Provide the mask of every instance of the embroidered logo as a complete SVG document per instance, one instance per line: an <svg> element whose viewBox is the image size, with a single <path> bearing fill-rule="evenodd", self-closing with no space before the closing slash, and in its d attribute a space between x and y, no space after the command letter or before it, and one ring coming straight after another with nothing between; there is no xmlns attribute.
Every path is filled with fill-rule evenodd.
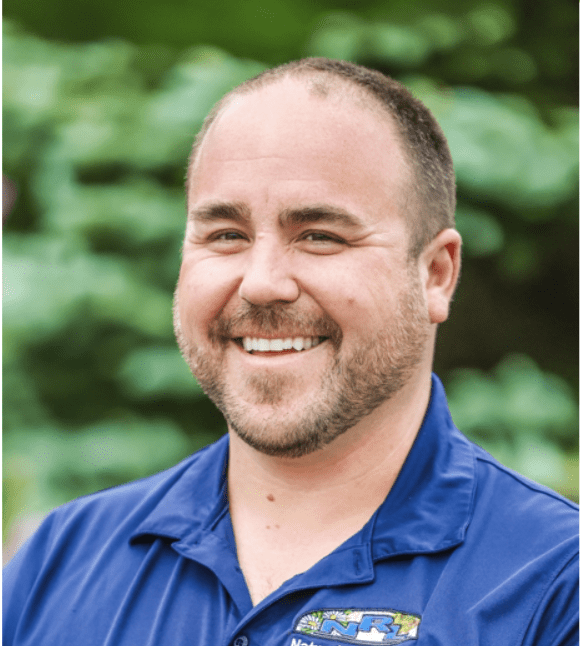
<svg viewBox="0 0 580 646"><path fill-rule="evenodd" d="M390 645L394 645L418 638L418 630L421 620L420 616L391 610L357 609L321 609L304 614L300 616L294 627L294 632L310 636L357 644L373 644L382 643Z"/></svg>

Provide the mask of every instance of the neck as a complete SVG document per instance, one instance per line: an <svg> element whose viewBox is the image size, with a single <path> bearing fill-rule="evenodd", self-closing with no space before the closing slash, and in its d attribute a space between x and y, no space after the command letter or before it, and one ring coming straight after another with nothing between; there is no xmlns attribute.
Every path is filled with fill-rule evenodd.
<svg viewBox="0 0 580 646"><path fill-rule="evenodd" d="M423 380L400 392L355 426L322 449L300 458L273 457L259 453L244 442L234 433L230 432L230 457L228 471L228 495L238 557L253 602L258 603L291 577L307 570L338 547L365 525L388 494L404 462L419 429L428 404L430 389L430 371Z"/></svg>
<svg viewBox="0 0 580 646"><path fill-rule="evenodd" d="M265 455L250 447L234 433L230 431L230 455L228 479L230 506L234 512L240 509L276 516L283 510L285 515L291 514L293 509L300 509L303 514L305 504L319 518L332 513L339 507L344 510L352 500L353 511L361 509L361 500L365 500L368 508L376 509L388 494L404 462L419 429L427 407L430 393L430 373L417 388L417 382L405 388L348 431L323 448L301 458L288 458Z"/></svg>

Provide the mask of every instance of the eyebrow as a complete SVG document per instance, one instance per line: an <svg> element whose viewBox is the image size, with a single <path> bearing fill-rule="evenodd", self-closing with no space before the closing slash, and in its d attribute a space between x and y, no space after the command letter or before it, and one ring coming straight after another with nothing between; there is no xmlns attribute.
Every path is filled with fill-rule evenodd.
<svg viewBox="0 0 580 646"><path fill-rule="evenodd" d="M251 219L250 209L244 203L238 202L229 203L223 202L217 202L204 205L190 211L189 216L189 220L205 223L210 223L214 221L227 220L242 224L248 224Z"/></svg>
<svg viewBox="0 0 580 646"><path fill-rule="evenodd" d="M348 211L337 206L325 204L316 204L311 206L284 209L279 215L279 222L282 227L294 227L320 223L337 224L349 228L363 228L364 224L361 219ZM189 218L200 223L209 223L221 220L226 220L247 225L251 223L251 209L243 202L217 202L204 205L190 211Z"/></svg>
<svg viewBox="0 0 580 646"><path fill-rule="evenodd" d="M282 226L301 226L309 224L321 223L336 224L344 226L348 228L363 228L364 224L362 220L353 214L346 210L332 205L322 204L305 207L286 209L281 212L279 219Z"/></svg>

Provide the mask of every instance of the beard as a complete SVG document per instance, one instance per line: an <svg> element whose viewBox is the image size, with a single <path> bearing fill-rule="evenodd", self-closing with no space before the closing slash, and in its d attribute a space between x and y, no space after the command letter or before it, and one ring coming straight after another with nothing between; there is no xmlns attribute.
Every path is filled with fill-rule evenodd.
<svg viewBox="0 0 580 646"><path fill-rule="evenodd" d="M268 306L259 306L244 302L232 316L226 318L221 312L208 329L209 347L196 346L183 334L176 289L174 301L174 329L181 353L202 388L223 414L231 430L250 446L267 455L294 458L304 456L322 448L347 431L402 389L414 373L414 369L423 360L428 339L430 323L417 272L409 270L408 289L399 295L395 310L383 328L361 341L348 352L343 346L342 331L336 322L324 313L317 315L300 312L294 304L274 303ZM300 390L294 375L268 371L250 376L245 380L244 391L251 394L251 400L234 392L227 380L225 356L226 347L244 326L248 329L261 330L264 336L284 336L284 330L308 330L310 335L325 337L333 349L333 357L322 374L318 391L305 394ZM293 398L297 401L292 413L280 414L280 406ZM264 406L270 411L264 415Z"/></svg>

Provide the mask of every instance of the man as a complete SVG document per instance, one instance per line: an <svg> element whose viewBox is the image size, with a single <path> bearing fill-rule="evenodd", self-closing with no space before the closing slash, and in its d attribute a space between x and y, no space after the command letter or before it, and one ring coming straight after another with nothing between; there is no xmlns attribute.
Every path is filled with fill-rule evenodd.
<svg viewBox="0 0 580 646"><path fill-rule="evenodd" d="M577 643L577 518L574 504L504 468L453 428L441 384L431 371L437 325L445 320L459 274L461 237L453 227L454 177L446 140L430 113L399 84L363 67L322 59L307 59L271 70L233 90L213 109L194 145L187 177L188 217L174 315L178 343L195 376L226 417L229 435L166 473L76 501L53 513L8 569L4 637L7 644L46 644L295 646L417 642L424 645L567 646Z"/></svg>

